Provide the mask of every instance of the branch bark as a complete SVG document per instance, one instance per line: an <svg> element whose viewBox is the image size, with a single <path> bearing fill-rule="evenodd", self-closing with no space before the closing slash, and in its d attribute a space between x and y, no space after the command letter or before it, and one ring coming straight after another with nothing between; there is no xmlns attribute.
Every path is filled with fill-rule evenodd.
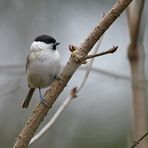
<svg viewBox="0 0 148 148"><path fill-rule="evenodd" d="M41 103L38 104L35 108L32 115L30 117L27 122L25 126L20 133L13 147L14 148L27 148L28 145L35 132L43 120L46 115L47 115L48 111L52 106L56 100L57 98L63 90L74 73L81 64L82 63L77 62L73 56L71 56L69 60L59 76L62 79L60 80L55 80L51 85L51 86L46 92L44 96L47 102L48 106L46 107ZM120 15L124 10L130 3L133 0L118 0L114 6L112 8L101 20L88 36L80 46L77 52L77 56L80 59L86 56L95 44L100 38L103 34L111 25Z"/></svg>

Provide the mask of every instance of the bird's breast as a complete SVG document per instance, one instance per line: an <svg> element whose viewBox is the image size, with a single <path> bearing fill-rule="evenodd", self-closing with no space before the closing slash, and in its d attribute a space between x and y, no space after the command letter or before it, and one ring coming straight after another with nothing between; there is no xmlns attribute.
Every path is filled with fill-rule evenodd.
<svg viewBox="0 0 148 148"><path fill-rule="evenodd" d="M58 53L58 52L49 53L47 52L48 53L43 53L41 54L37 57L35 59L29 66L26 72L26 74L27 80L29 85L34 88L37 88L42 87L40 88L48 87L54 79L59 73L61 68L60 61L60 57Z"/></svg>

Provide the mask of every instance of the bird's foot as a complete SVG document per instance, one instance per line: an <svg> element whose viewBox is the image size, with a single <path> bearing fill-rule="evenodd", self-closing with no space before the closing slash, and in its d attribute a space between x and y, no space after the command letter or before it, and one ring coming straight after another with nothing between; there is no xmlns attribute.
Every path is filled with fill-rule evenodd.
<svg viewBox="0 0 148 148"><path fill-rule="evenodd" d="M39 87L39 97L41 102L44 106L48 106L47 102L46 101L42 95L41 93L41 89Z"/></svg>
<svg viewBox="0 0 148 148"><path fill-rule="evenodd" d="M61 76L56 75L58 76L55 76L55 79L59 81L63 80L59 77Z"/></svg>
<svg viewBox="0 0 148 148"><path fill-rule="evenodd" d="M40 96L41 103L45 106L49 106L48 105L46 101L42 95L42 99Z"/></svg>

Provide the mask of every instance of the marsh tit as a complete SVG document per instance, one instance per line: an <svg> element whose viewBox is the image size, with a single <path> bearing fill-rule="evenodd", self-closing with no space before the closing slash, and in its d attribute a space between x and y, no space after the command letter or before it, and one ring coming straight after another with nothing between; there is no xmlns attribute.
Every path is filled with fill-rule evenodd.
<svg viewBox="0 0 148 148"><path fill-rule="evenodd" d="M57 42L56 41L53 37L46 35L41 35L36 38L35 39L31 45L29 53L27 57L26 68L26 78L28 83L29 89L29 91L24 100L22 104L22 108L27 108L29 104L33 94L36 88L40 89L39 90L39 97L42 103L46 105L46 101L44 99L44 98L41 93L41 88L45 88L49 86L52 82L58 75L60 71L61 67L60 61L60 57L59 53L56 49L57 45L61 44Z"/></svg>

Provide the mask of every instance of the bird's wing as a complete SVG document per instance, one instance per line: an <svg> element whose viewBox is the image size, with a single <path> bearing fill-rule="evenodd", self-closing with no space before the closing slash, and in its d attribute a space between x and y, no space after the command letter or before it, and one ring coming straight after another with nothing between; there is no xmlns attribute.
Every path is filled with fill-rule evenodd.
<svg viewBox="0 0 148 148"><path fill-rule="evenodd" d="M30 63L29 56L28 54L26 61L26 66L25 71L26 73L28 66L29 68Z"/></svg>
<svg viewBox="0 0 148 148"><path fill-rule="evenodd" d="M37 56L38 53L36 53L30 52L28 56L27 55L26 66L25 73L29 67L38 57L38 54Z"/></svg>

